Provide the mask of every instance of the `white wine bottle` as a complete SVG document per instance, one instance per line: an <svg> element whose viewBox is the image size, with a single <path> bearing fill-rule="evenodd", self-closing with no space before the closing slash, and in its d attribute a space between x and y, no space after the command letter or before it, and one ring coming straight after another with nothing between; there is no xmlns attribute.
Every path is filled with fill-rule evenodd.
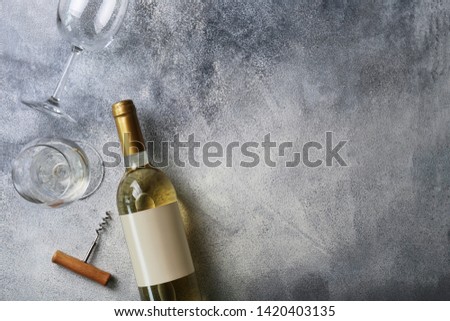
<svg viewBox="0 0 450 321"><path fill-rule="evenodd" d="M150 165L144 139L139 124L134 104L130 99L114 103L112 110L122 147L126 170L119 184L117 192L117 205L122 225L141 299L146 300L201 300L200 293L182 219L180 214L175 190L169 178L160 170Z"/></svg>

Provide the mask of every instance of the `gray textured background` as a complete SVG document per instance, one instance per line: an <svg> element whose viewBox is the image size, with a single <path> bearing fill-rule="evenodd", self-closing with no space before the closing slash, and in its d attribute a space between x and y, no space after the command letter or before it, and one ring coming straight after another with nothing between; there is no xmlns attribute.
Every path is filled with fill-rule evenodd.
<svg viewBox="0 0 450 321"><path fill-rule="evenodd" d="M130 6L124 26L111 46L100 52L85 52L71 75L64 98L68 110L80 121L79 126L65 125L20 106L19 97L47 96L54 89L70 47L59 35L55 23L57 1L0 1L0 40L0 148L0 221L1 237L0 298L4 300L136 300L138 296L120 224L117 215L103 236L92 263L111 272L116 278L106 289L52 264L49 259L57 248L81 258L87 250L102 212L115 207L115 190L123 168L109 168L102 187L93 197L56 210L30 205L14 192L10 176L10 162L22 145L39 136L56 135L89 141L100 149L105 142L117 140L110 109L111 103L129 97L138 105L146 137L161 142L178 133L184 137L193 132L200 141L261 141L267 132L278 141L291 140L298 146L311 139L323 142L326 131L333 131L336 139L350 140L342 151L349 167L290 168L262 166L254 168L177 168L172 164L165 171L171 176L190 217L189 238L201 286L206 298L227 300L244 299L344 299L450 299L450 1L207 1L138 1Z"/></svg>

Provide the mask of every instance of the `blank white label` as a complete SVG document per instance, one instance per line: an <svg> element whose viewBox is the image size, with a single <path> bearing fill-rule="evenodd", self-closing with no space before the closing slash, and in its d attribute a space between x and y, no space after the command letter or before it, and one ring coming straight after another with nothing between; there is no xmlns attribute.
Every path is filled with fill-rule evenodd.
<svg viewBox="0 0 450 321"><path fill-rule="evenodd" d="M185 232L177 202L165 206L120 216L134 271L137 283L139 287L144 287L169 282L188 275L194 273L194 268Z"/></svg>

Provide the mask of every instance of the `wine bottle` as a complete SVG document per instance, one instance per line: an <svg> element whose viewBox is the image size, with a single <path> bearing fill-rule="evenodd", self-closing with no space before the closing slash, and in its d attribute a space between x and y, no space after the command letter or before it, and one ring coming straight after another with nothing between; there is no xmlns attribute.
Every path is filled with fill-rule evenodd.
<svg viewBox="0 0 450 321"><path fill-rule="evenodd" d="M141 299L146 300L201 300L201 297L185 232L177 201L176 192L169 178L160 170L152 166L149 162L145 143L138 120L134 103L130 100L124 100L113 104L112 110L122 148L126 170L119 184L117 192L117 206Z"/></svg>

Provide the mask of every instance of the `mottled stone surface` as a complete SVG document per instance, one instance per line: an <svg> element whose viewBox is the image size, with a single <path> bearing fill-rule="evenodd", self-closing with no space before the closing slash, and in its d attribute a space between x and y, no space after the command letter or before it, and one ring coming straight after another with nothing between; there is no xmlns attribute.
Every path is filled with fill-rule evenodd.
<svg viewBox="0 0 450 321"><path fill-rule="evenodd" d="M450 1L359 1L353 0L293 1L180 1L137 1L131 5L124 25L114 42L104 51L84 53L73 71L63 98L67 110L80 121L77 126L64 124L20 106L19 97L44 97L52 92L70 49L59 34L55 22L57 1L0 1L0 132L0 229L1 233L0 300L136 300L138 295L117 212L103 236L92 262L116 276L106 289L52 264L49 259L57 248L81 258L86 251L103 210L115 209L115 190L123 168L108 168L104 183L94 196L59 209L48 209L25 202L12 189L10 162L24 144L37 137L51 135L89 141L101 150L104 143L117 140L110 109L111 102L131 97L138 107L146 137L157 142L169 140L177 133L184 139L191 133L202 143L213 139L224 144L234 141L261 141L268 132L275 141L292 141L297 149L312 139L324 144L325 132L332 131L336 140L349 140L341 152L349 166L287 168L281 164L273 168L260 164L254 168L230 167L176 167L171 159L165 171L170 175L190 216L189 238L201 286L206 298L217 300L297 300L450 299Z"/></svg>

